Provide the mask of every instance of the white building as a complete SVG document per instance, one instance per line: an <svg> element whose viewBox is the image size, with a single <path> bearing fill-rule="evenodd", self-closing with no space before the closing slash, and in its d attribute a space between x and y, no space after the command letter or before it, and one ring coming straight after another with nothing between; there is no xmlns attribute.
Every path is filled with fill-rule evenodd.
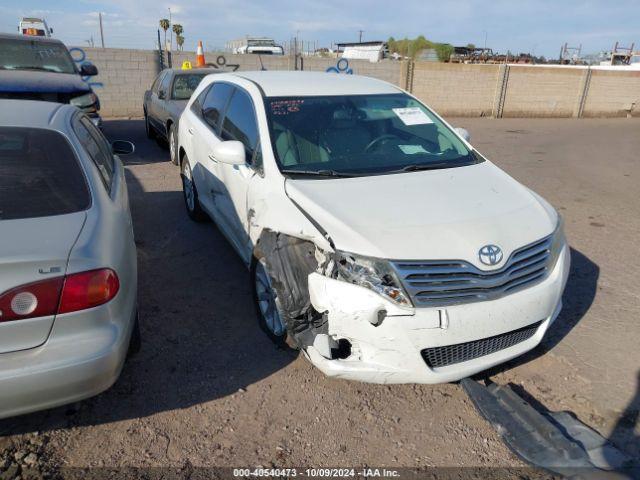
<svg viewBox="0 0 640 480"><path fill-rule="evenodd" d="M377 62L383 59L387 55L388 51L386 42L378 41L371 41L367 42L337 43L338 49L341 54L342 58L351 59L363 59L372 62Z"/></svg>

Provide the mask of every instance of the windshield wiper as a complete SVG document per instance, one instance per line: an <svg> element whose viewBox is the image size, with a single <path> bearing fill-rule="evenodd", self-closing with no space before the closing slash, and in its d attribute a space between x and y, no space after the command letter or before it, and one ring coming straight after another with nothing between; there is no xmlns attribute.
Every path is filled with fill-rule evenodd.
<svg viewBox="0 0 640 480"><path fill-rule="evenodd" d="M440 162L434 163L416 164L408 165L400 169L386 172L387 173L412 172L415 171L430 170L441 169L450 167L455 166L455 162L449 162Z"/></svg>
<svg viewBox="0 0 640 480"><path fill-rule="evenodd" d="M343 177L343 178L356 176L356 175L340 172L333 170L328 169L314 170L306 170L288 169L284 169L280 172L286 174L305 175L309 175L325 177Z"/></svg>

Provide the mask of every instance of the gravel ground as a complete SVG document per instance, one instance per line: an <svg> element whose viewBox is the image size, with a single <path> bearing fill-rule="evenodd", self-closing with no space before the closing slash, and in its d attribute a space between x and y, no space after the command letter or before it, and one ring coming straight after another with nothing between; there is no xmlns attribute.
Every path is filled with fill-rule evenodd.
<svg viewBox="0 0 640 480"><path fill-rule="evenodd" d="M108 137L135 141L138 152L125 159L138 249L143 350L129 361L115 386L100 396L76 404L0 422L0 467L29 479L30 471L55 476L59 467L139 467L286 466L523 467L522 463L504 446L495 432L478 414L462 390L455 384L382 386L327 379L301 357L275 348L257 327L246 269L213 224L193 224L184 212L177 168L166 161L167 151L145 139L142 121L106 121L105 128ZM470 129L474 144L506 171L547 198L564 214L574 264L565 299L565 310L544 344L526 357L489 372L497 383L513 383L520 393L551 409L570 410L635 455L639 455L638 426L639 317L637 236L640 231L640 202L638 195L640 136L639 120L511 120L459 119L454 124Z"/></svg>

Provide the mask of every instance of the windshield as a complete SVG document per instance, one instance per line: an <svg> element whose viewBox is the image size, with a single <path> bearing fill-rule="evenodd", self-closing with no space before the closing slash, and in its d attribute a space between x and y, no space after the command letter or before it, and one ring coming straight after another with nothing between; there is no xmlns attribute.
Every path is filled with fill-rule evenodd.
<svg viewBox="0 0 640 480"><path fill-rule="evenodd" d="M265 99L273 150L282 173L325 174L349 176L394 173L413 170L457 167L477 163L482 160L468 149L462 141L429 110L417 101L404 93L393 94L309 97L271 97Z"/></svg>
<svg viewBox="0 0 640 480"><path fill-rule="evenodd" d="M200 74L181 74L176 76L174 80L172 92L172 99L179 100L188 100L199 84L207 74L204 73Z"/></svg>
<svg viewBox="0 0 640 480"><path fill-rule="evenodd" d="M247 45L250 46L263 46L268 47L275 46L275 44L274 40L268 39L251 39L247 41Z"/></svg>
<svg viewBox="0 0 640 480"><path fill-rule="evenodd" d="M67 49L63 44L35 39L27 41L23 40L3 39L0 42L0 69L21 70L38 70L55 72L60 73L77 73L72 59Z"/></svg>

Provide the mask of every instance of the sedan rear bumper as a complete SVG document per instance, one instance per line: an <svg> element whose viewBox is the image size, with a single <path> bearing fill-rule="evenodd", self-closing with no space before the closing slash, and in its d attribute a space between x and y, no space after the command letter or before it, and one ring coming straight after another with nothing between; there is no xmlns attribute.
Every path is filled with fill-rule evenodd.
<svg viewBox="0 0 640 480"><path fill-rule="evenodd" d="M131 314L131 318L123 318L118 321L109 320L109 304L89 310L60 316L56 320L51 334L46 343L37 348L0 355L0 419L58 406L91 397L111 387L117 379L124 363L135 318L135 309Z"/></svg>

